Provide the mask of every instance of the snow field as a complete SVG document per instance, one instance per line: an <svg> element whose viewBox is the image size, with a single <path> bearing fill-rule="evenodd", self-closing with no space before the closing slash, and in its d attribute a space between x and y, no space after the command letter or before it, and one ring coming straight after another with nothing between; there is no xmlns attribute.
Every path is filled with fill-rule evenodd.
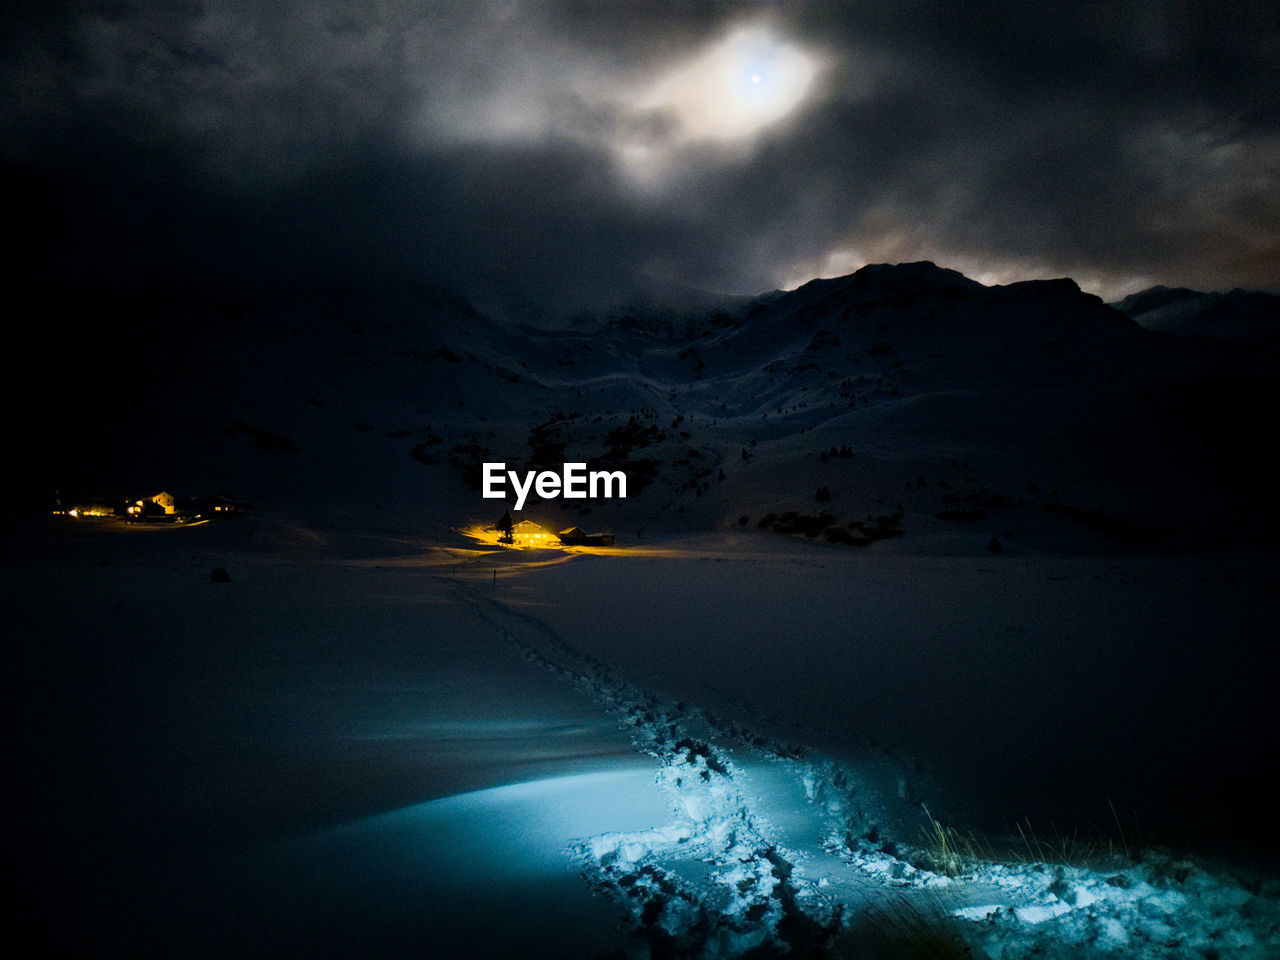
<svg viewBox="0 0 1280 960"><path fill-rule="evenodd" d="M628 918L634 938L656 954L713 959L832 947L903 896L990 957L1272 957L1280 947L1280 882L1151 851L1137 862L1121 856L1090 866L960 858L956 877L936 872L934 852L922 847L920 836L891 835L888 812L901 798L886 796L884 786L895 781L883 768L866 780L852 767L620 680L616 669L572 645L530 614L483 599L478 607L528 659L577 685L619 720L637 749L660 761L653 785L665 798L670 820L647 830L614 831L582 838L569 849L589 883L612 898ZM912 774L904 762L896 780L904 794Z"/></svg>

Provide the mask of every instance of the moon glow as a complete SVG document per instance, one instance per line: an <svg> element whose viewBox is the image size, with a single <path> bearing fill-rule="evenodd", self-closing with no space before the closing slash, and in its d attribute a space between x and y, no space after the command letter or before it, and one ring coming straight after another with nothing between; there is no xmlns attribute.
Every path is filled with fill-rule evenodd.
<svg viewBox="0 0 1280 960"><path fill-rule="evenodd" d="M668 111L678 119L681 131L687 139L729 141L749 137L790 113L804 98L818 69L813 57L797 47L775 38L766 27L743 27L661 78L641 99L642 108Z"/></svg>

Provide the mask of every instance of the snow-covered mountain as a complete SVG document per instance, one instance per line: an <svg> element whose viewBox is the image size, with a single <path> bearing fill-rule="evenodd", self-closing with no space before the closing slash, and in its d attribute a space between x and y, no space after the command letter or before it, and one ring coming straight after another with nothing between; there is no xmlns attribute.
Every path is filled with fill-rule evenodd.
<svg viewBox="0 0 1280 960"><path fill-rule="evenodd" d="M1249 343L1274 343L1280 336L1280 296L1263 292L1235 289L1228 292L1203 293L1185 288L1156 286L1128 296L1113 305L1145 328L1172 334L1206 336Z"/></svg>
<svg viewBox="0 0 1280 960"><path fill-rule="evenodd" d="M1274 517L1244 522L1264 488L1253 413L1265 403L1274 370L1274 350L1160 336L1062 278L989 287L928 262L869 266L851 275L677 315L667 308L578 319L562 330L492 320L444 292L409 287L279 291L242 297L77 301L71 322L46 328L49 343L32 358L42 387L23 397L32 469L18 480L31 501L61 490L226 489L245 499L340 511L369 524L435 532L502 512L477 493L479 463L504 460L513 469L581 460L628 471L629 499L588 504L531 500L525 515L563 526L590 509L592 524L630 533L705 530L784 513L829 515L819 531L895 514L912 542L985 547L993 536L1034 549L1198 548L1273 533Z"/></svg>

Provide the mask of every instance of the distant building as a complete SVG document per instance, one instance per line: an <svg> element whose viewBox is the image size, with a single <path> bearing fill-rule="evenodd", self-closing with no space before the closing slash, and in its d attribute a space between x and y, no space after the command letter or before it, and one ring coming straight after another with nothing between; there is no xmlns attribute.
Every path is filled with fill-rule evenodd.
<svg viewBox="0 0 1280 960"><path fill-rule="evenodd" d="M54 515L65 516L77 519L88 518L109 518L121 515L123 507L122 502L109 498L83 498L64 503L60 496L53 510Z"/></svg>
<svg viewBox="0 0 1280 960"><path fill-rule="evenodd" d="M511 537L515 546L526 547L547 547L555 545L555 537L539 524L528 520L521 520L512 526Z"/></svg>
<svg viewBox="0 0 1280 960"><path fill-rule="evenodd" d="M165 490L156 495L136 500L127 508L128 515L132 518L139 519L169 517L173 517L176 512L177 506L176 498L170 493Z"/></svg>
<svg viewBox="0 0 1280 960"><path fill-rule="evenodd" d="M251 508L251 504L237 501L226 495L219 493L200 498L198 503L203 513L215 516L233 515Z"/></svg>
<svg viewBox="0 0 1280 960"><path fill-rule="evenodd" d="M176 512L176 499L174 495L166 491L163 491L149 498L149 502L160 508L165 515L170 516Z"/></svg>
<svg viewBox="0 0 1280 960"><path fill-rule="evenodd" d="M199 505L190 498L179 498L165 490L155 495L133 501L127 509L127 519L156 522L188 523L202 518Z"/></svg>
<svg viewBox="0 0 1280 960"><path fill-rule="evenodd" d="M224 492L197 498L178 496L168 491L162 491L154 495L141 498L132 496L106 497L64 497L61 492L55 492L55 502L51 511L53 515L74 518L115 518L133 521L185 524L209 518L230 516L252 509L251 503L234 500Z"/></svg>
<svg viewBox="0 0 1280 960"><path fill-rule="evenodd" d="M560 544L567 546L612 546L614 542L614 535L604 533L588 533L581 528L575 526L559 532L557 536Z"/></svg>

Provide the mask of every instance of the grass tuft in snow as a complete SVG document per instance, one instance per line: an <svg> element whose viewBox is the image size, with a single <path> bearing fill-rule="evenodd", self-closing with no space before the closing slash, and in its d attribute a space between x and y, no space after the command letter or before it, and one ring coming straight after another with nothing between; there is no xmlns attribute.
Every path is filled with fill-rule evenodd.
<svg viewBox="0 0 1280 960"><path fill-rule="evenodd" d="M1038 864L1098 868L1113 868L1124 864L1142 862L1152 850L1150 842L1143 842L1138 834L1126 834L1117 817L1118 840L1101 832L1083 833L1078 829L1064 835L1051 823L1051 834L1038 833L1028 818L1013 825L1015 833L1003 838L986 838L971 831L963 832L940 821L922 804L926 822L916 843L911 865L950 878L958 878L978 872L994 864Z"/></svg>
<svg viewBox="0 0 1280 960"><path fill-rule="evenodd" d="M921 804L928 822L917 845L918 852L912 864L919 869L924 869L952 878L958 877L980 866L994 862L998 859L993 852L990 845L973 833L962 833L952 827L945 825L933 816L925 805Z"/></svg>
<svg viewBox="0 0 1280 960"><path fill-rule="evenodd" d="M1117 847L1112 838L1103 836L1083 836L1078 829L1064 835L1054 825L1052 838L1037 834L1029 819L1015 825L1021 844L1020 848L1014 847L1014 854L1026 862L1076 866L1113 865L1127 850L1126 846ZM1129 855L1130 860L1140 859Z"/></svg>

